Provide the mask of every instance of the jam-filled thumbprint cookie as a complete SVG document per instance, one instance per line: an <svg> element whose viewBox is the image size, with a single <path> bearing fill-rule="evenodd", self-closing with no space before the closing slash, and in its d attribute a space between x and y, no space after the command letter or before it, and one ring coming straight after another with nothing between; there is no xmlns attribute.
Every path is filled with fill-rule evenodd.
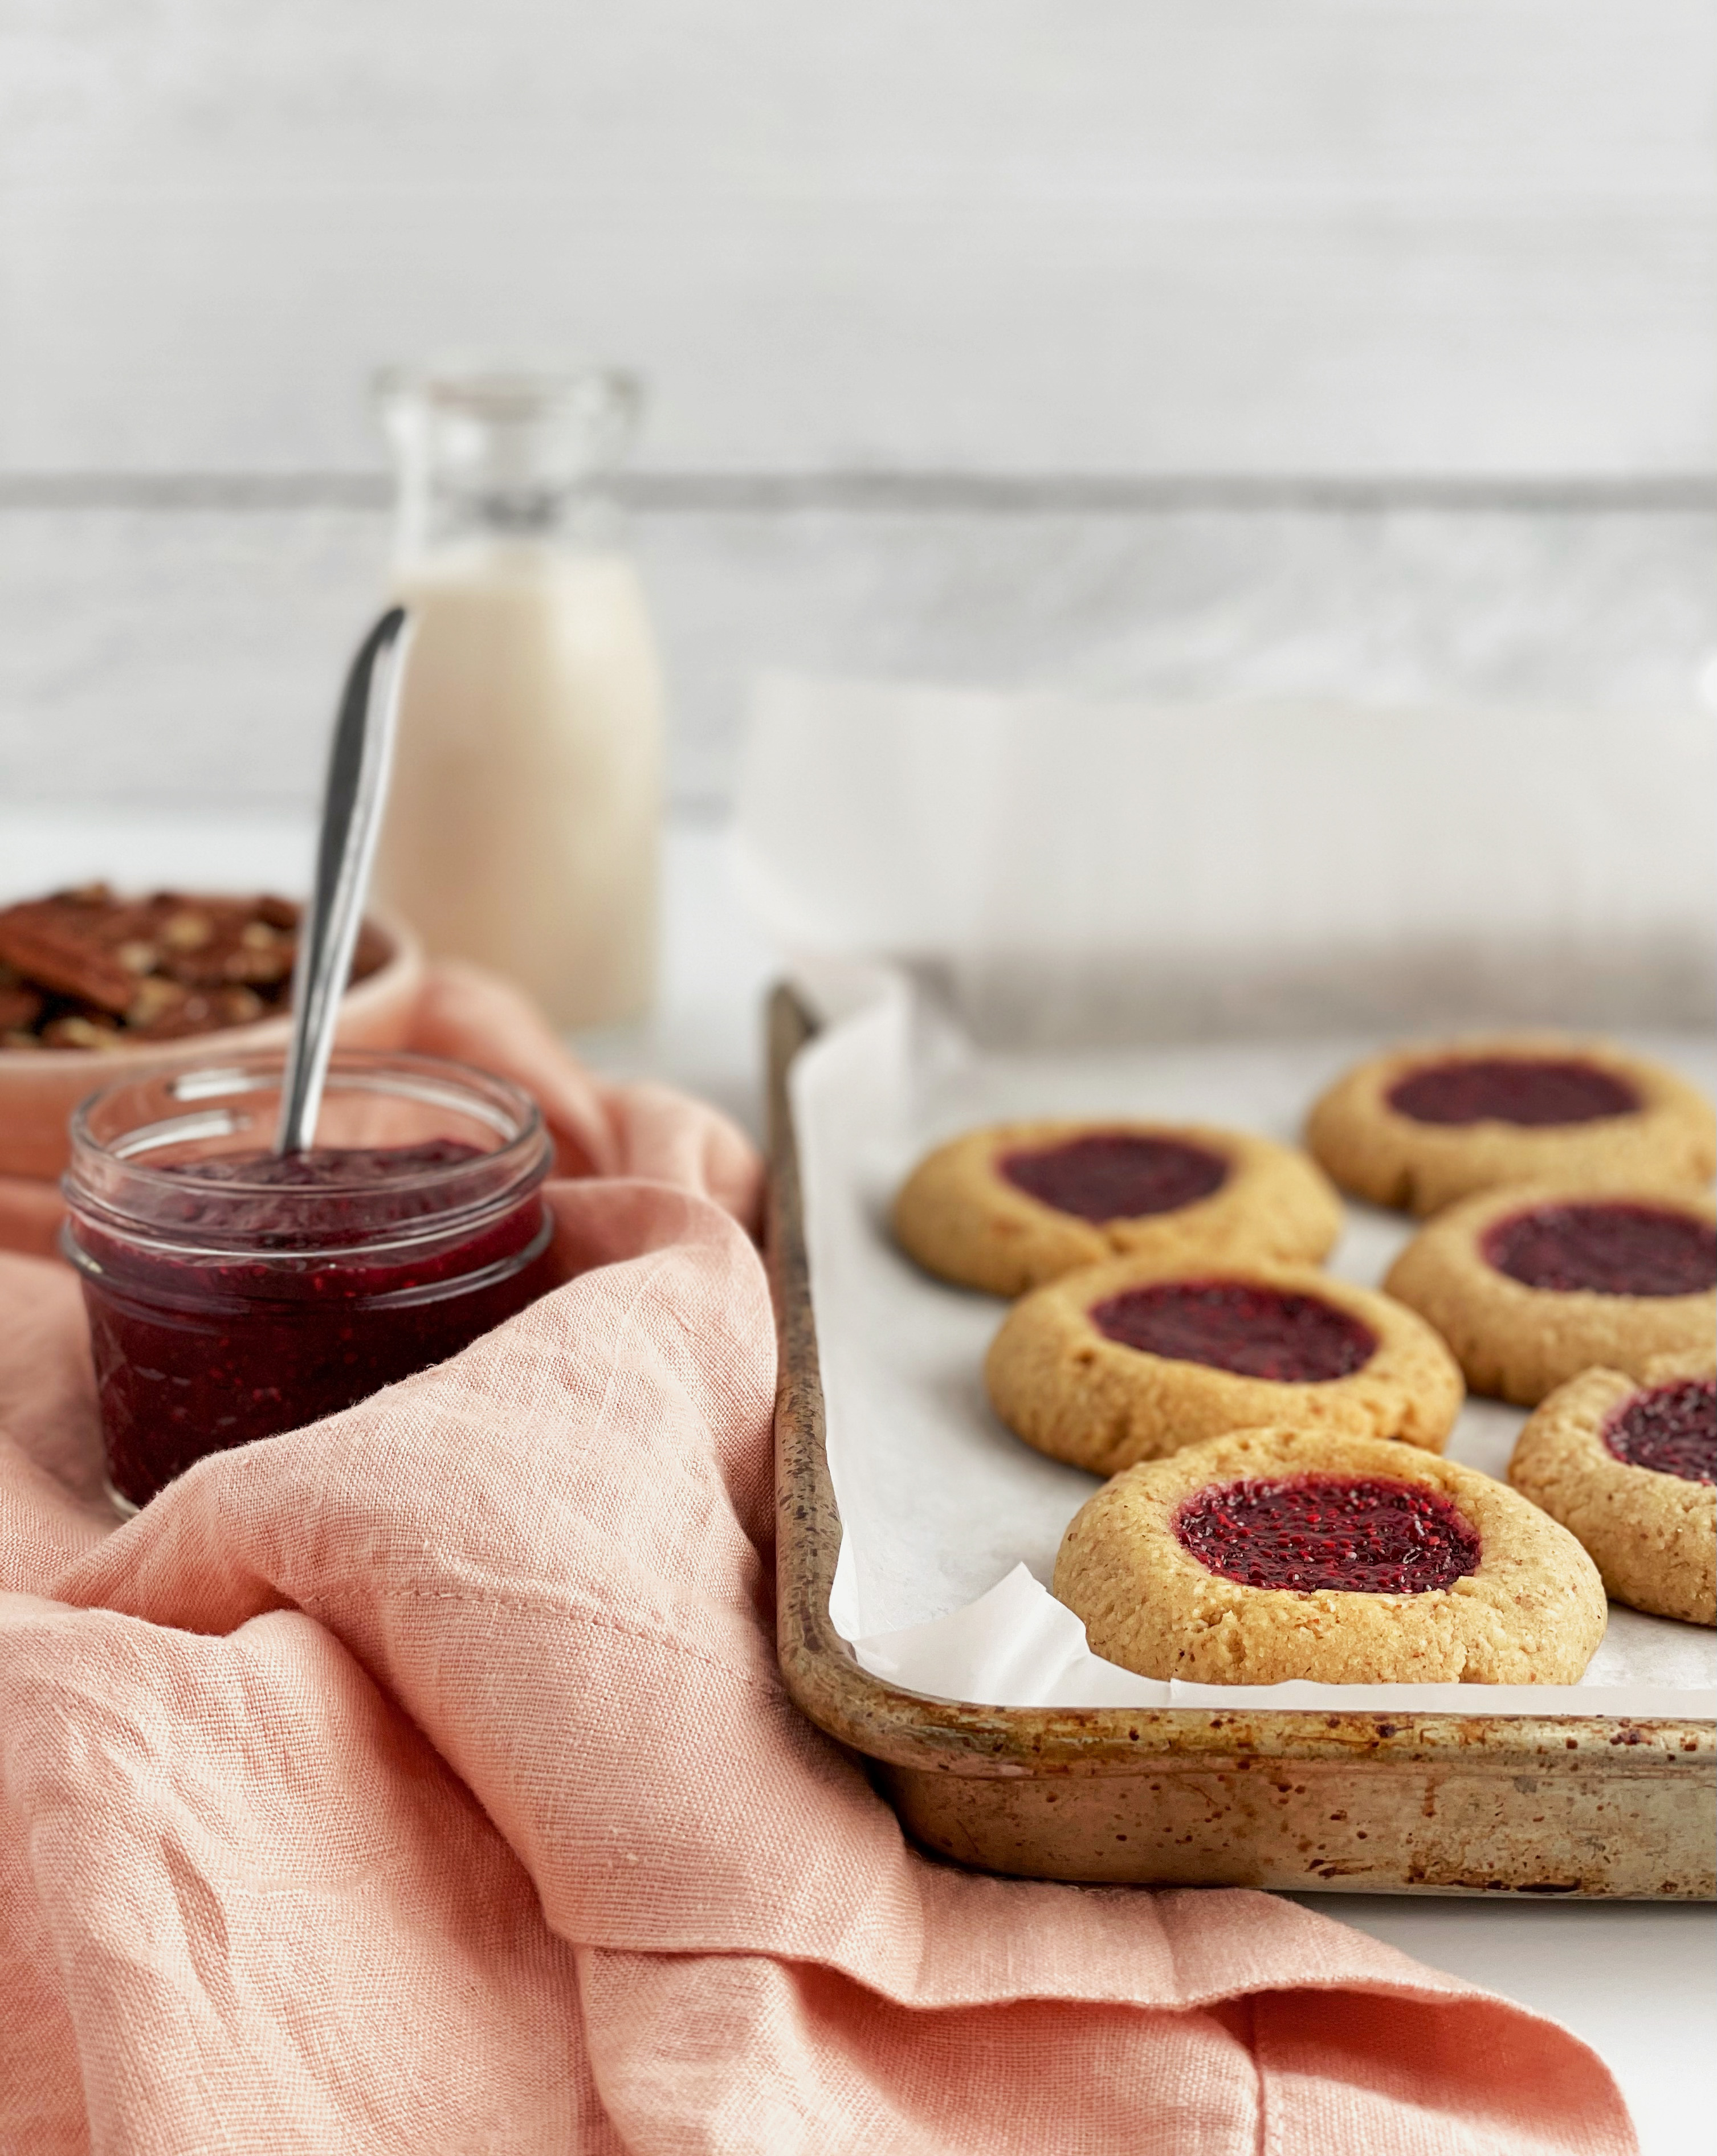
<svg viewBox="0 0 1717 2156"><path fill-rule="evenodd" d="M1349 1431L1440 1452L1462 1407L1463 1387L1456 1362L1430 1327L1398 1303L1308 1267L1231 1263L1193 1270L1131 1257L1068 1275L1016 1302L993 1342L984 1368L989 1394L1000 1418L1030 1445L1052 1456L1105 1476L1232 1430L1266 1423Z"/></svg>
<svg viewBox="0 0 1717 2156"><path fill-rule="evenodd" d="M1607 1604L1596 1569L1574 1536L1505 1486L1470 1468L1372 1438L1294 1429L1265 1428L1233 1432L1116 1476L1074 1516L1060 1547L1052 1592L1083 1620L1092 1652L1144 1676L1205 1683L1375 1682L1574 1683L1581 1675L1605 1632Z"/></svg>
<svg viewBox="0 0 1717 2156"><path fill-rule="evenodd" d="M1710 1199L1678 1189L1560 1183L1521 1186L1481 1194L1452 1208L1420 1232L1398 1258L1384 1282L1386 1291L1428 1319L1453 1350L1473 1390L1529 1406L1583 1370L1599 1365L1640 1379L1656 1355L1708 1349L1717 1332L1717 1220Z"/></svg>
<svg viewBox="0 0 1717 2156"><path fill-rule="evenodd" d="M1640 1610L1710 1626L1717 1624L1717 1357L1709 1352L1653 1358L1642 1382L1612 1369L1591 1368L1557 1389L1538 1408L1520 1433L1508 1472L1513 1486L1576 1535L1594 1561L1611 1597Z"/></svg>
<svg viewBox="0 0 1717 2156"><path fill-rule="evenodd" d="M1709 1181L1717 1166L1717 1118L1704 1097L1669 1069L1606 1043L1551 1035L1511 1035L1402 1049L1368 1060L1342 1075L1314 1104L1306 1128L1309 1149L1342 1188L1375 1203L1428 1215L1468 1195L1514 1182L1588 1178L1694 1184Z"/></svg>
<svg viewBox="0 0 1717 2156"><path fill-rule="evenodd" d="M1261 1137L1223 1129L1127 1121L1038 1121L975 1129L935 1149L915 1168L897 1197L892 1221L897 1241L924 1269L955 1283L1010 1296L1082 1266L1131 1251L1175 1261L1228 1256L1314 1262L1326 1255L1341 1233L1341 1203L1325 1176L1303 1153Z"/></svg>

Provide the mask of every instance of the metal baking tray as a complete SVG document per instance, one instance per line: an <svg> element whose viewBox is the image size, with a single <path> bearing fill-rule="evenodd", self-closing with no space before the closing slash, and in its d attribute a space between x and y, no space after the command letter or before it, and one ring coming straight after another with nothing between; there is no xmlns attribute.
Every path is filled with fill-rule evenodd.
<svg viewBox="0 0 1717 2156"><path fill-rule="evenodd" d="M1401 1712L990 1708L914 1693L866 1673L830 1620L830 1598L842 1532L825 1455L824 1408L788 1072L817 1023L792 989L781 987L769 1007L770 1192L765 1236L780 1340L776 1436L778 1654L789 1694L815 1723L863 1758L915 1840L944 1859L1000 1874L1074 1881L1432 1894L1705 1900L1717 1893L1717 1729L1708 1721L1516 1715Z"/></svg>

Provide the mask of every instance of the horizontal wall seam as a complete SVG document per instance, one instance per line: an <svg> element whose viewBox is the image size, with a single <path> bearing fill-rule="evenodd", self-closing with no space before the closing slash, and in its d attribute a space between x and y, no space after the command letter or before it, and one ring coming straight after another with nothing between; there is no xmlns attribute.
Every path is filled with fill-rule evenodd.
<svg viewBox="0 0 1717 2156"><path fill-rule="evenodd" d="M1717 470L1621 475L1435 475L969 474L902 470L782 473L654 471L625 475L616 489L627 505L640 511L720 515L817 511L1010 516L1225 510L1345 513L1412 509L1499 512L1717 510ZM111 509L170 511L332 510L383 511L392 498L389 479L380 472L0 472L0 511Z"/></svg>

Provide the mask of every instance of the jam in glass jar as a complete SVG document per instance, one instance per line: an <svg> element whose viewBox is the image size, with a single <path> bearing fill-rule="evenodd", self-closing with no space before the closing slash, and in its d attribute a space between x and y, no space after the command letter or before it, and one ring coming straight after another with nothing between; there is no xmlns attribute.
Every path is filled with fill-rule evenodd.
<svg viewBox="0 0 1717 2156"><path fill-rule="evenodd" d="M80 1275L90 1325L110 1486L125 1509L135 1509L204 1455L305 1425L452 1355L556 1285L552 1219L541 1192L553 1152L537 1106L512 1084L465 1065L411 1054L347 1052L332 1062L313 1150L282 1158L271 1152L283 1075L279 1058L253 1057L118 1082L90 1097L74 1116L63 1250Z"/></svg>

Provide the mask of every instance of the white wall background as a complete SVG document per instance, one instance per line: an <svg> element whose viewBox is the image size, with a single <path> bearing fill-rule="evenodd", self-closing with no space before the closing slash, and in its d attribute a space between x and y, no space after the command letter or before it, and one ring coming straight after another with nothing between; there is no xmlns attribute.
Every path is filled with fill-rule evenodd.
<svg viewBox="0 0 1717 2156"><path fill-rule="evenodd" d="M1127 689L1345 686L1363 693L1683 701L1717 634L1717 0L877 0L840 11L775 0L0 0L0 783L12 796L293 800L309 793L342 648L374 598L386 537L363 381L379 362L455 348L621 357L654 381L638 524L676 687L681 798L719 801L743 682L769 662Z"/></svg>

